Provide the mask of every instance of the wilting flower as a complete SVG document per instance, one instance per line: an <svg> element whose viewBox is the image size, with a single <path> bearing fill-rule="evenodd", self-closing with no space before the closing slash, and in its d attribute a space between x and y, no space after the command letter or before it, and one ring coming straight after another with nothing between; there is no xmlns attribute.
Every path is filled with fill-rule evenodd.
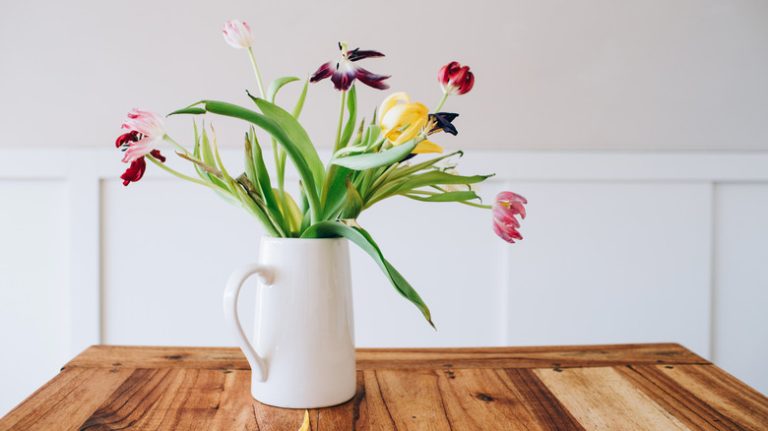
<svg viewBox="0 0 768 431"><path fill-rule="evenodd" d="M146 169L145 155L149 154L163 163L167 159L154 147L165 135L165 130L161 118L154 113L133 109L129 114L121 128L129 130L117 138L115 143L116 147L124 152L122 162L130 164L129 168L120 176L125 186L132 182L139 181L143 176Z"/></svg>
<svg viewBox="0 0 768 431"><path fill-rule="evenodd" d="M509 243L513 243L517 240L522 240L523 238L519 232L520 223L516 218L517 214L524 220L526 213L524 205L528 203L524 197L512 192L506 191L498 194L492 210L493 216L493 231L500 237Z"/></svg>
<svg viewBox="0 0 768 431"><path fill-rule="evenodd" d="M470 70L469 66L461 66L457 61L452 61L441 68L438 74L438 79L445 93L461 95L467 93L472 89L474 82L474 75Z"/></svg>
<svg viewBox="0 0 768 431"><path fill-rule="evenodd" d="M400 145L417 137L421 134L426 135L427 128L432 129L434 123L430 122L428 108L420 102L411 102L408 94L401 92L396 92L386 98L380 106L379 111L380 118L379 124L386 139L394 145ZM414 148L413 153L439 153L443 151L442 147L428 140L423 140Z"/></svg>
<svg viewBox="0 0 768 431"><path fill-rule="evenodd" d="M448 133L455 136L459 133L455 127L452 122L460 115L457 113L442 112L438 112L433 114L429 114L429 118L430 122L433 126L428 133L431 134L441 131Z"/></svg>
<svg viewBox="0 0 768 431"><path fill-rule="evenodd" d="M250 48L254 42L254 38L251 30L247 22L238 20L230 20L225 23L222 31L225 42L235 48L239 49L246 48Z"/></svg>
<svg viewBox="0 0 768 431"><path fill-rule="evenodd" d="M339 42L338 46L341 52L341 58L335 62L328 62L320 66L315 73L311 76L310 81L314 83L330 77L336 89L344 91L349 89L356 79L373 88L380 89L386 89L390 87L384 82L389 76L375 74L353 63L359 60L371 57L382 57L385 55L377 51L369 50L363 50L356 48L352 50L348 50L346 43Z"/></svg>

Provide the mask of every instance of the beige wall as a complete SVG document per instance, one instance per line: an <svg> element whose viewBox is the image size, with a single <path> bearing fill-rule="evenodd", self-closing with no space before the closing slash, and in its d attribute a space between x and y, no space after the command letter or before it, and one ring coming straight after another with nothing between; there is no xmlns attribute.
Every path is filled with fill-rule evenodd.
<svg viewBox="0 0 768 431"><path fill-rule="evenodd" d="M110 146L126 109L137 106L165 112L204 97L248 103L241 90L254 85L245 55L226 46L219 35L223 20L237 16L254 23L259 40L256 50L268 79L287 74L305 75L336 54L335 41L345 38L355 46L383 50L388 58L365 62L372 71L392 74L393 89L405 89L431 106L440 94L434 78L438 67L453 58L472 65L478 80L473 93L450 102L446 108L461 110L459 138L440 142L465 148L564 149L768 149L768 2L761 0L511 1L507 2L459 1L244 1L210 2L132 0L128 1L5 1L0 8L0 146ZM332 138L338 100L329 84L312 86L305 121L316 143L325 147ZM224 145L238 144L243 129L217 120ZM370 111L384 94L366 88L361 91L364 105ZM189 136L188 119L173 120L174 135L184 140Z"/></svg>

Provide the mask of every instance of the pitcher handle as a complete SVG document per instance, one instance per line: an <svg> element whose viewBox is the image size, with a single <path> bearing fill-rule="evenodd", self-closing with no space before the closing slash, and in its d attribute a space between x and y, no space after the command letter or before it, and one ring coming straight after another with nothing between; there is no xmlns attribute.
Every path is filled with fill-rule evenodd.
<svg viewBox="0 0 768 431"><path fill-rule="evenodd" d="M230 276L227 282L223 300L223 305L225 317L229 325L235 333L239 345L249 363L257 381L264 382L267 377L267 365L265 359L258 354L253 346L247 338L239 319L238 310L238 301L240 292L244 283L251 275L256 274L260 277L265 286L271 286L274 279L274 273L272 269L268 267L256 264L250 264L235 270Z"/></svg>

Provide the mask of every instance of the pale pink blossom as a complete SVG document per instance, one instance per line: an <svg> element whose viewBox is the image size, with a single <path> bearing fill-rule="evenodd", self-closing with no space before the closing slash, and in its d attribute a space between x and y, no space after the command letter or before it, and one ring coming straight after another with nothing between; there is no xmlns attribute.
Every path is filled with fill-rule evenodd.
<svg viewBox="0 0 768 431"><path fill-rule="evenodd" d="M523 238L519 231L520 223L515 216L519 215L523 220L527 214L524 205L528 203L525 198L513 192L506 191L498 194L492 210L493 216L493 229L496 234L507 242L513 243L517 240L522 240Z"/></svg>
<svg viewBox="0 0 768 431"><path fill-rule="evenodd" d="M116 143L118 147L124 151L123 162L130 163L146 155L156 148L166 134L164 125L161 117L151 112L137 109L134 109L128 113L127 118L122 125L122 129L130 131L120 137ZM129 135L131 139L126 138Z"/></svg>
<svg viewBox="0 0 768 431"><path fill-rule="evenodd" d="M254 42L254 38L251 30L247 22L238 20L230 20L225 23L222 31L225 42L235 48L241 49L244 48L250 48Z"/></svg>

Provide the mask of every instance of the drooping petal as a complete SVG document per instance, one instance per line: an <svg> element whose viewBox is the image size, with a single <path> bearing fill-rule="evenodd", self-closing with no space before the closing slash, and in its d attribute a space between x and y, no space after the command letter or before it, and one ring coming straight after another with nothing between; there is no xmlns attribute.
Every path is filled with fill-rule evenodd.
<svg viewBox="0 0 768 431"><path fill-rule="evenodd" d="M131 143L126 150L122 159L122 162L127 163L132 163L140 158L142 158L153 150L154 141L148 137L143 137L141 140Z"/></svg>
<svg viewBox="0 0 768 431"><path fill-rule="evenodd" d="M443 148L439 145L433 142L425 140L416 145L412 153L416 154L437 153L443 153Z"/></svg>
<svg viewBox="0 0 768 431"><path fill-rule="evenodd" d="M310 82L314 83L327 78L333 74L333 66L329 61L319 67L313 74L310 79Z"/></svg>
<svg viewBox="0 0 768 431"><path fill-rule="evenodd" d="M146 163L145 158L141 157L133 161L132 161L130 165L126 170L120 177L123 181L123 185L126 186L132 182L136 182L140 180L143 176L146 170Z"/></svg>
<svg viewBox="0 0 768 431"><path fill-rule="evenodd" d="M347 56L348 60L353 62L367 58L374 57L384 57L383 53L373 50L361 50L360 48L356 48L347 52Z"/></svg>
<svg viewBox="0 0 768 431"><path fill-rule="evenodd" d="M150 152L150 154L151 156L163 163L166 161L166 157L161 154L159 150L155 149Z"/></svg>
<svg viewBox="0 0 768 431"><path fill-rule="evenodd" d="M383 75L379 75L371 72L361 67L356 67L355 77L363 83L373 88L379 89L381 90L389 88L389 85L383 81L389 78L390 76Z"/></svg>
<svg viewBox="0 0 768 431"><path fill-rule="evenodd" d="M430 114L430 119L433 120L435 125L428 133L434 133L441 130L452 135L456 136L458 132L456 128L452 123L459 115L458 113L438 112L439 113Z"/></svg>

